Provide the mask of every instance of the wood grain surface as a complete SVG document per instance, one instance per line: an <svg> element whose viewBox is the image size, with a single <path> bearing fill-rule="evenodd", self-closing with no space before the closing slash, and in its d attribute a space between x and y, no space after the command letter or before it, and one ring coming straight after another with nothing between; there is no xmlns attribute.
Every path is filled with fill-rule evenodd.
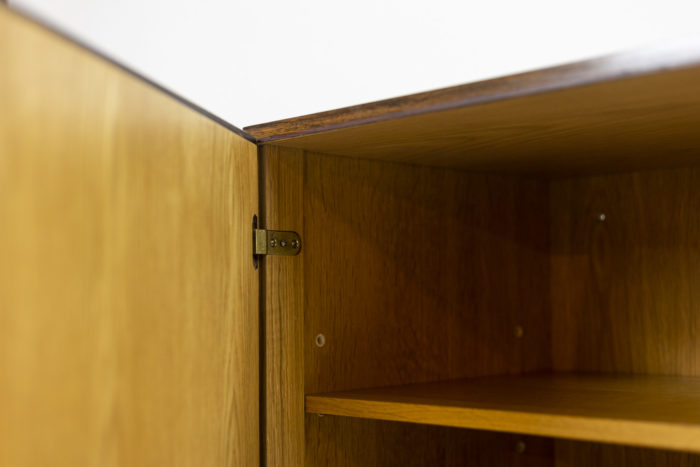
<svg viewBox="0 0 700 467"><path fill-rule="evenodd" d="M320 417L311 413L307 418L308 445L313 447L315 454L314 462L306 465L342 467L369 466L421 467L426 466L455 467L469 466L482 467L548 467L553 465L553 443L547 438L415 424L331 416Z"/></svg>
<svg viewBox="0 0 700 467"><path fill-rule="evenodd" d="M697 344L700 333L700 292L697 285L700 281L700 220L697 215L700 210L700 169L687 168L557 180L551 182L552 296L552 350L554 369L571 370L700 376L700 357ZM557 465L564 466L696 466L700 465L700 455L561 441L556 441ZM697 414L700 404L689 411Z"/></svg>
<svg viewBox="0 0 700 467"><path fill-rule="evenodd" d="M529 228L550 220L550 237L557 240L540 246L551 255L551 303L553 344L551 356L555 369L621 373L697 375L696 301L698 230L692 213L698 211L698 169L688 168L592 177L554 179L549 182L549 196L523 205L534 218ZM416 168L307 154L305 213L306 238L314 244L306 259L307 284L320 282L329 293L307 289L306 330L307 395L314 384L331 386L342 378L347 390L373 380L373 386L405 383L431 365L425 356L436 355L435 361L454 357L444 336L486 327L458 321L451 329L441 329L436 311L415 330L407 324L419 313L420 299L412 298L409 305L399 301L373 308L362 299L371 296L384 300L394 289L399 297L438 287L440 297L449 296L434 269L423 282L405 280L407 271L424 271L428 260L415 260L396 272L373 275L373 260L383 252L378 246L372 255L359 259L356 252L378 244L370 238L394 238L393 232L401 232L401 238L411 238L412 222L428 222L430 215L409 206L421 206L420 198L437 210L450 203L424 186L440 186L452 195L451 202L463 209L470 204L459 195L460 189L439 178L441 170ZM665 448L696 450L697 433L682 427L667 431L667 423L696 413L699 403L691 400L683 410L671 413L668 421L618 424L601 417L599 426L572 426L568 436ZM365 433L358 422L357 434L338 422L328 425L309 424L307 419L307 465L321 465L338 450L345 452ZM644 408L663 414L667 407L649 396L634 407L624 397L609 405L630 414L644 414ZM501 247L490 247L491 260L468 254L469 264L483 265L483 274L502 273ZM578 466L620 458L619 449L598 447L594 456L583 449ZM695 457L655 450L646 462L651 466L656 458L696 463ZM671 379L664 393L671 402L684 394L682 381ZM487 206L508 190L502 188L484 191L478 198L481 206ZM356 235L368 236L362 247L338 251L331 243L345 244ZM445 177L466 177L458 186L477 188L476 175L445 171ZM509 351L503 334L482 346L489 351ZM478 350L470 349L472 359L461 365L462 369L488 361ZM332 266L314 266L313 261L322 245ZM398 252L378 264L386 271L402 262ZM336 290L344 292L344 283L364 293L333 299ZM524 338L533 325L541 334L550 332L545 321L524 325ZM380 208L394 195L404 211ZM528 288L503 286L516 298L528 294ZM326 346L314 347L314 335L325 330ZM404 351L391 350L391 344L411 337ZM525 179L503 177L504 186L510 183L511 190ZM473 275L460 270L454 276L473 284ZM561 437L567 428L556 425L548 435ZM492 313L485 321L494 326L505 321ZM406 190L389 174L405 174ZM439 342L440 350L425 352L426 342ZM309 224L325 216L316 236ZM325 426L334 432L331 448L329 434L313 431ZM549 269L531 270L532 274L549 278ZM538 309L523 303L525 317ZM329 353L332 360L325 367L319 356ZM333 348L335 333L343 336L338 348ZM352 313L367 309L355 323ZM364 229L384 229L370 237ZM460 218L453 211L438 218ZM631 459L645 457L629 449ZM443 241L458 235L443 232ZM317 308L331 310L325 315L313 311ZM432 374L422 381L446 377ZM418 348L424 351L422 355L410 353ZM353 328L347 332L342 327L353 323ZM548 338L539 333L536 343ZM418 339L423 329L427 339ZM355 261L359 272L351 272ZM385 247L399 249L399 243ZM467 303L459 299L447 303Z"/></svg>
<svg viewBox="0 0 700 467"><path fill-rule="evenodd" d="M482 378L310 395L306 396L306 412L315 413L491 430L673 449L700 451L700 378L650 376L544 375Z"/></svg>
<svg viewBox="0 0 700 467"><path fill-rule="evenodd" d="M551 271L553 368L560 370L592 371L700 376L700 355L698 344L700 336L700 236L700 168L690 168L557 180L551 183L552 255Z"/></svg>
<svg viewBox="0 0 700 467"><path fill-rule="evenodd" d="M587 443L564 440L556 440L555 444L556 462L556 467L636 467L640 466L661 467L700 467L700 454L693 453L615 445L595 443Z"/></svg>
<svg viewBox="0 0 700 467"><path fill-rule="evenodd" d="M561 175L632 170L647 168L681 166L697 162L700 151L700 135L696 130L700 124L700 66L665 71L564 89L557 89L522 96L519 88L491 102L465 106L327 131L276 141L274 144L337 155L423 165L452 167L484 171L491 170ZM519 86L518 80L514 78L513 86Z"/></svg>
<svg viewBox="0 0 700 467"><path fill-rule="evenodd" d="M256 139L251 135L180 95L143 75L121 62L116 60L99 49L95 48L89 43L85 42L79 37L75 36L69 31L58 26L32 8L27 8L20 2L14 2L10 9L5 10L12 14L20 16L25 20L29 21L71 43L83 50L121 70L126 74L148 85L154 89L198 113L252 143L257 143Z"/></svg>
<svg viewBox="0 0 700 467"><path fill-rule="evenodd" d="M512 176L490 176L342 158L269 146L260 152L266 227L287 228L303 232L304 247L299 258L266 258L262 264L266 309L266 451L268 465L296 465L301 454L307 465L413 465L436 457L457 463L469 445L473 456L481 435L471 431L457 432L368 421L338 421L317 423L315 415L304 422L303 393L487 374L514 373L550 367L549 328L540 324L548 321L548 182ZM486 464L502 465L514 455L512 445L505 451L500 447L510 435L488 434L493 447L478 455ZM542 440L539 451L550 453L536 456L551 459L551 441ZM304 370L303 391L293 386ZM298 347L304 351L303 367L295 356ZM315 343L318 333L326 338L322 348ZM423 440L408 449L406 439ZM383 443L368 439L373 432ZM301 324L304 329L302 341L297 333ZM487 267L492 259L499 269ZM532 457L523 465L536 465Z"/></svg>
<svg viewBox="0 0 700 467"><path fill-rule="evenodd" d="M304 187L305 393L310 393L492 374L513 373L548 368L550 363L549 323L547 182L511 176L469 174L444 170L305 153ZM308 466L323 465L366 442L367 431L362 424L351 424L339 431L318 432L337 425L306 424L306 457ZM400 459L410 464L415 451L400 452L402 444L398 431L395 445L382 444L400 466ZM428 444L425 449L456 450L445 438ZM325 346L318 347L315 336L325 336ZM517 326L524 330L521 337L515 334Z"/></svg>
<svg viewBox="0 0 700 467"><path fill-rule="evenodd" d="M15 466L251 466L259 464L258 395L258 279L252 263L251 221L258 205L256 146L108 63L4 9L0 11L0 259L0 465Z"/></svg>
<svg viewBox="0 0 700 467"><path fill-rule="evenodd" d="M509 176L475 174L306 153L304 205L306 314L305 335L306 393L322 392L550 368L549 329L541 323L549 322L548 187L546 181ZM326 337L325 347L319 348L314 340L319 333ZM516 325L523 327L523 337L516 337Z"/></svg>
<svg viewBox="0 0 700 467"><path fill-rule="evenodd" d="M267 467L301 466L304 462L304 269L305 247L303 242L299 257L265 257L261 263L265 336L264 365L265 369L264 396L265 443L264 450ZM267 146L261 149L260 158L261 188L261 225L266 228L297 231L305 241L303 226L304 164L302 151Z"/></svg>
<svg viewBox="0 0 700 467"><path fill-rule="evenodd" d="M272 122L249 126L244 129L262 142L270 142L384 121L395 120L405 117L489 103L508 99L595 84L600 84L625 78L640 77L650 74L667 72L700 65L700 41L691 40L659 44L588 60L472 83L404 96Z"/></svg>

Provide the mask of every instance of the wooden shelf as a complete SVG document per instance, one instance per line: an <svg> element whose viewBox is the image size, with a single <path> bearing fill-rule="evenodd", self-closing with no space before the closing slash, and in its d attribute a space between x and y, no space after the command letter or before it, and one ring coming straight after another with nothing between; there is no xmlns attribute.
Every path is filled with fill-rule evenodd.
<svg viewBox="0 0 700 467"><path fill-rule="evenodd" d="M493 377L350 391L306 396L306 412L333 415L498 431L659 448L700 452L700 378L656 376L632 376L572 374L537 374L539 375Z"/></svg>

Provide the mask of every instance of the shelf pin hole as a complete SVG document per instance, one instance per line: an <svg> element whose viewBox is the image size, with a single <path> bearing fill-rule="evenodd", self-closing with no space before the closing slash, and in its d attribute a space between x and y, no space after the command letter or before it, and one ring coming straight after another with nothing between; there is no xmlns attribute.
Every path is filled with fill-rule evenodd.
<svg viewBox="0 0 700 467"><path fill-rule="evenodd" d="M514 334L516 338L522 338L524 333L524 330L522 326L520 325L516 325L514 328Z"/></svg>
<svg viewBox="0 0 700 467"><path fill-rule="evenodd" d="M326 342L325 336L322 334L318 334L315 339L315 342L318 347L323 347L325 344L325 340Z"/></svg>

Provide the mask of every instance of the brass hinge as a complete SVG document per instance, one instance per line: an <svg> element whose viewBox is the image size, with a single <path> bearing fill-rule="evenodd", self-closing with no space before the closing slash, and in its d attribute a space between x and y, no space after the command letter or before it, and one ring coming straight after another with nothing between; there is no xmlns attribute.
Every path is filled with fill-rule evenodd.
<svg viewBox="0 0 700 467"><path fill-rule="evenodd" d="M301 239L298 233L291 231L281 231L261 229L254 229L254 249L255 255L270 255L293 256L298 255L301 250Z"/></svg>

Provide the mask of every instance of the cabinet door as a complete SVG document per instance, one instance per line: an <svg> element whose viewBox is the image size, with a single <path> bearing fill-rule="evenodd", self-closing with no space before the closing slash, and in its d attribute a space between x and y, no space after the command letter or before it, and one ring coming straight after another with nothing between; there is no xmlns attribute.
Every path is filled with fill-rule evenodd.
<svg viewBox="0 0 700 467"><path fill-rule="evenodd" d="M121 69L0 6L0 466L254 466L259 464L258 282L252 259L252 220L257 208L257 166L255 145Z"/></svg>

